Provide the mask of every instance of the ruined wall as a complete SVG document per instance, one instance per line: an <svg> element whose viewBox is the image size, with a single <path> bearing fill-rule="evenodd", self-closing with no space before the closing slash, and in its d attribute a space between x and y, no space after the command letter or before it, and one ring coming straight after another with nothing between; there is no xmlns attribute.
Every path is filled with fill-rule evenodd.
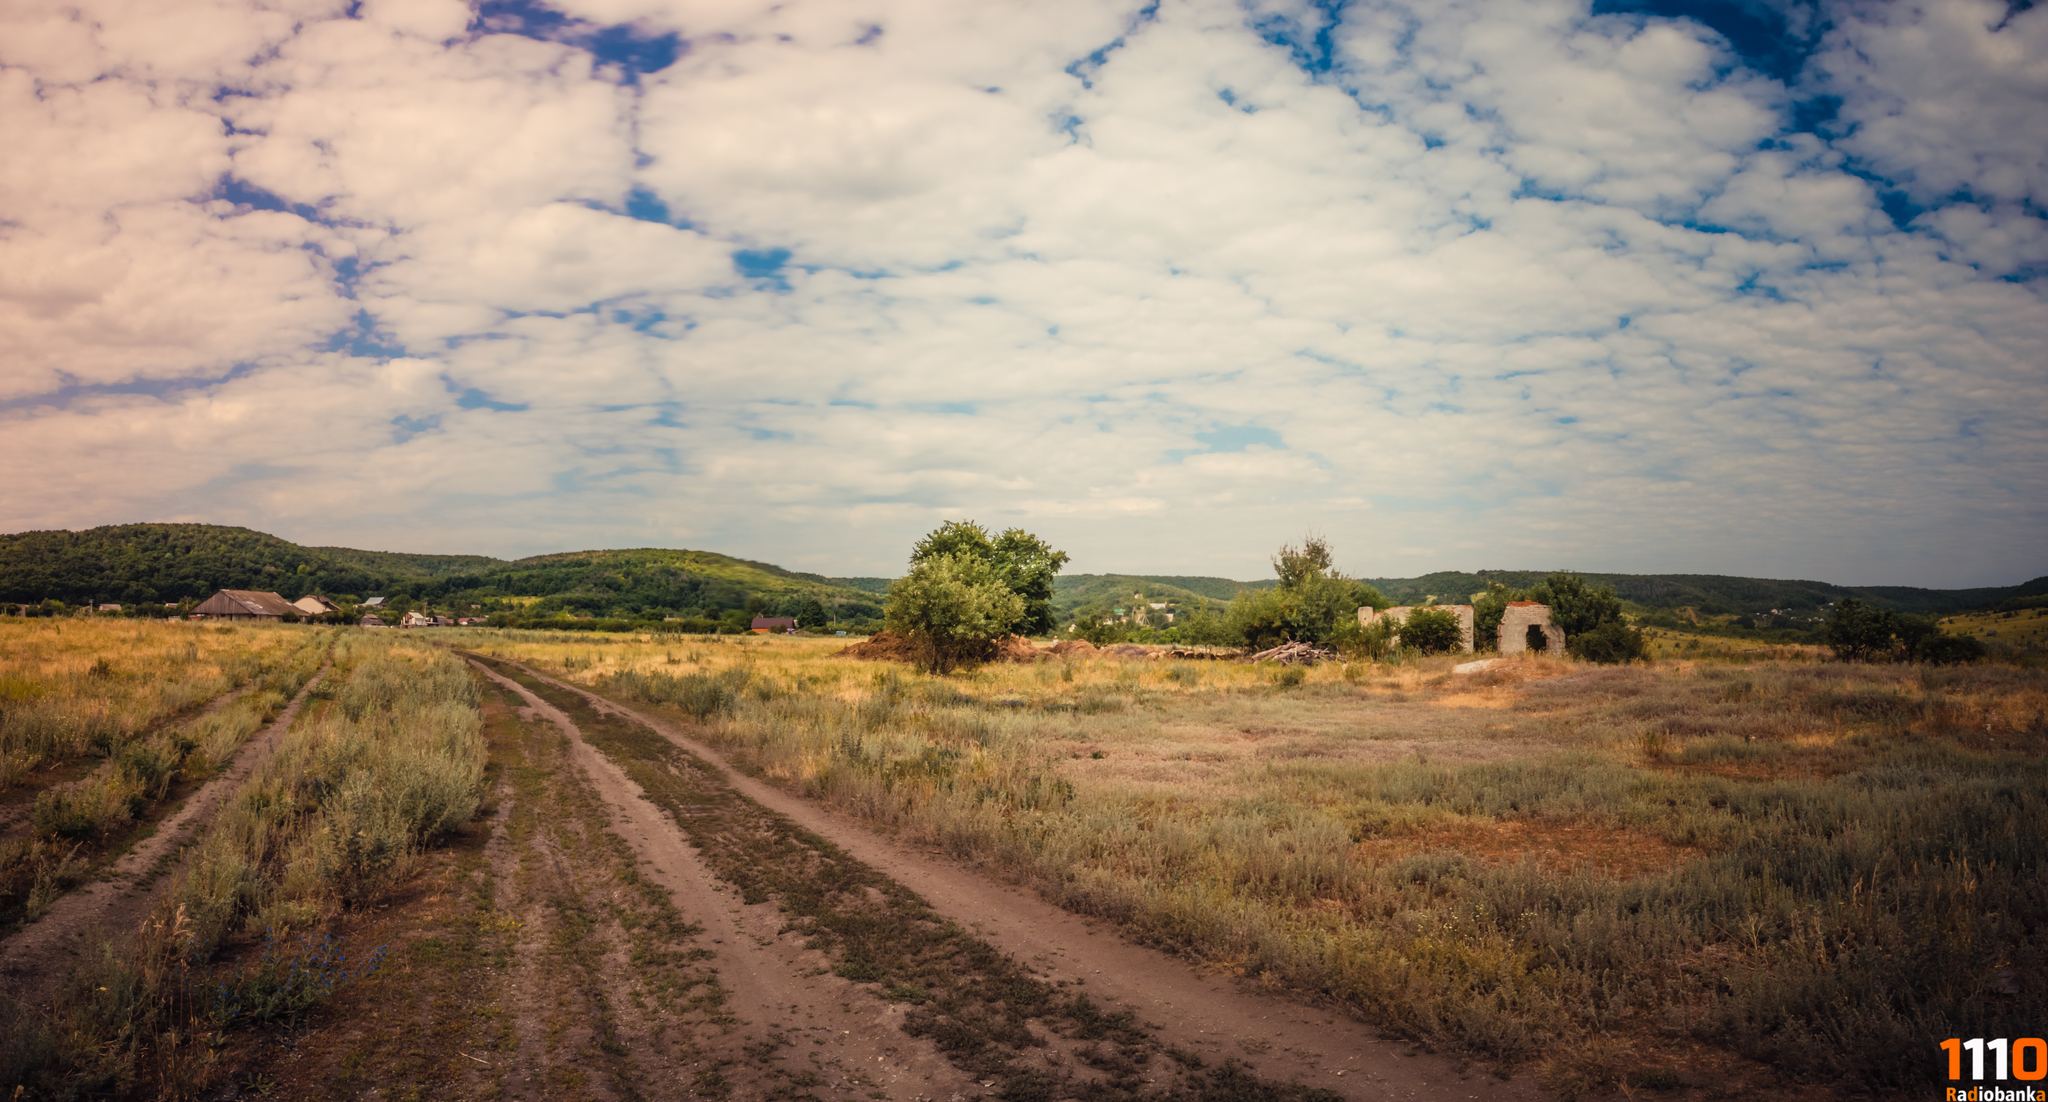
<svg viewBox="0 0 2048 1102"><path fill-rule="evenodd" d="M1550 623L1550 607L1533 602L1520 601L1509 603L1505 610L1498 637L1498 650L1504 655L1527 651L1527 630L1531 625L1541 628L1547 644L1543 653L1556 657L1564 657L1566 637L1564 631Z"/></svg>
<svg viewBox="0 0 2048 1102"><path fill-rule="evenodd" d="M1474 608L1469 605L1440 605L1431 607L1450 612L1456 616L1460 626L1462 650L1468 653L1474 651ZM1389 619L1397 624L1403 623L1416 606L1398 606L1381 613L1368 606L1357 609L1357 616L1361 626L1368 626L1381 618ZM1397 632L1390 640L1391 645L1399 646L1399 636Z"/></svg>

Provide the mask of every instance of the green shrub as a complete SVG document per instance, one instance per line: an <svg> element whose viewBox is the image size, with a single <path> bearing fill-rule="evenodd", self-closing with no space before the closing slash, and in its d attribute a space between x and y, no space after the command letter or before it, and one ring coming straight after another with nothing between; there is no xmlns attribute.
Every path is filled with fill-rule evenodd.
<svg viewBox="0 0 2048 1102"><path fill-rule="evenodd" d="M1621 664L1648 659L1648 642L1641 629L1618 619L1604 621L1591 630L1569 638L1568 647L1571 654L1584 660L1606 664Z"/></svg>
<svg viewBox="0 0 2048 1102"><path fill-rule="evenodd" d="M1412 610L1398 629L1400 646L1426 654L1441 654L1463 649L1463 629L1458 617L1449 610L1429 607Z"/></svg>

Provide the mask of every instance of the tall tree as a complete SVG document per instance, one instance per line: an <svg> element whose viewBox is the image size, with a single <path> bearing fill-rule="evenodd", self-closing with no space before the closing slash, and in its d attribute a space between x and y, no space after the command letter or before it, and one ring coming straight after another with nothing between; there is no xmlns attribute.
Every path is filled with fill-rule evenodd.
<svg viewBox="0 0 2048 1102"><path fill-rule="evenodd" d="M917 651L917 664L929 672L942 674L975 655L992 639L1011 630L1024 614L1024 603L987 560L973 555L937 552L915 562L908 574L891 585L885 612L886 627L910 640Z"/></svg>
<svg viewBox="0 0 2048 1102"><path fill-rule="evenodd" d="M1011 528L994 537L974 521L948 521L916 543L910 558L913 566L939 555L977 558L991 565L1007 589L1021 599L1024 611L1011 629L1024 634L1047 634L1057 626L1052 604L1056 576L1070 556L1054 549L1038 537L1019 528Z"/></svg>

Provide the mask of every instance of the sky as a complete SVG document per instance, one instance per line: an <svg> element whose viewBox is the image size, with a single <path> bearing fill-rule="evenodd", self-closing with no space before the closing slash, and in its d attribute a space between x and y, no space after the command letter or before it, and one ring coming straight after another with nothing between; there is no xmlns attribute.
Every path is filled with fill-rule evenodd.
<svg viewBox="0 0 2048 1102"><path fill-rule="evenodd" d="M0 23L0 531L174 520L243 525L308 544L505 556L602 547L688 546L837 575L897 574L915 538L949 518L1035 531L1085 571L1266 577L1274 548L1314 531L1360 577L1490 568L1709 573L1941 587L2012 584L2048 572L2048 12L1991 0L1873 3L1794 0L1314 0L1303 2L816 0L10 0Z"/></svg>

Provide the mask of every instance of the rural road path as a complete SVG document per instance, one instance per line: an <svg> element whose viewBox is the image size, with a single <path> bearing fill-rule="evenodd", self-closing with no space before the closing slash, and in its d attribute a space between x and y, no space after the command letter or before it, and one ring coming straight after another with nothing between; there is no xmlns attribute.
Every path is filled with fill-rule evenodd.
<svg viewBox="0 0 2048 1102"><path fill-rule="evenodd" d="M1526 1078L1501 1082L1474 1068L1461 1075L1453 1062L1384 1038L1368 1023L1248 989L1234 979L1199 972L1181 959L1124 941L1112 928L1056 908L1035 895L870 830L856 822L739 772L714 750L674 725L510 660L495 660L531 678L585 698L594 710L634 721L715 767L736 791L843 848L848 854L915 892L941 914L1027 965L1047 983L1077 984L1111 1009L1128 1008L1165 1043L1218 1061L1234 1057L1268 1080L1299 1083L1354 1100L1533 1100L1548 1097ZM830 975L806 975L817 969L798 947L776 940L774 915L751 916L738 904L706 908L701 901L721 888L682 833L614 764L579 740L579 760L619 811L618 831L648 855L685 910L701 921L730 923L725 945L753 945L720 974L750 1015L774 1021L781 1007L849 1007L838 1026L855 1052L892 1045L903 1058L902 1071L887 1081L896 1089L943 1081L942 1059L895 1029L895 1008ZM551 708L550 718L572 730L567 718ZM829 994L809 991L828 982L836 987Z"/></svg>
<svg viewBox="0 0 2048 1102"><path fill-rule="evenodd" d="M794 1073L810 1072L828 1085L856 1081L869 1097L914 1100L967 1098L981 1093L977 1085L927 1042L901 1032L902 1006L879 1001L859 985L830 973L825 954L804 947L801 938L783 933L784 917L770 904L747 905L707 867L690 841L612 760L586 742L572 719L519 683L478 662L484 675L521 698L531 713L551 723L570 742L569 763L581 772L612 811L611 830L630 845L645 867L642 874L668 890L683 914L703 926L729 1012L740 1019L757 1044L779 1034L791 1041L773 1057ZM638 1085L655 1096L666 1094L658 1083Z"/></svg>
<svg viewBox="0 0 2048 1102"><path fill-rule="evenodd" d="M98 933L134 932L147 917L157 895L170 880L166 863L210 824L224 802L268 758L299 715L305 701L332 669L325 663L269 725L243 745L228 769L200 787L149 836L137 843L91 883L56 900L39 919L0 942L0 988L12 999L38 1002L47 997Z"/></svg>

